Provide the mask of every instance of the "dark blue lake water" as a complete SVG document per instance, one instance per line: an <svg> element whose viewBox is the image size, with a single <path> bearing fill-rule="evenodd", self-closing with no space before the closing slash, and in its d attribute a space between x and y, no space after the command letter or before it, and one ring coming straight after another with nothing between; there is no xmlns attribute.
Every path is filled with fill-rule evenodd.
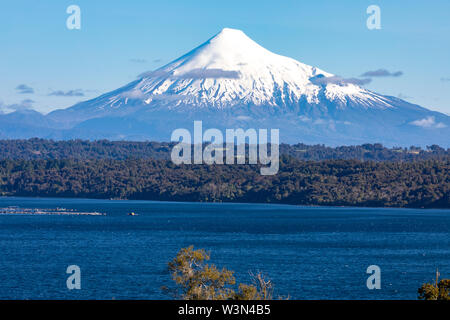
<svg viewBox="0 0 450 320"><path fill-rule="evenodd" d="M13 206L47 208L63 207L77 210L105 212L107 216L52 216L0 215L0 299L168 299L159 288L171 282L166 266L180 248L192 245L211 250L211 262L235 270L238 282L248 282L250 271L262 271L274 281L277 294L290 295L291 299L417 299L417 289L422 283L433 281L437 267L443 276L450 277L450 210L377 209L369 208L320 208L257 204L214 204L64 199L0 198L0 207ZM68 290L66 286L66 267L77 264L81 269L81 290ZM381 290L369 290L366 285L367 269L371 264L381 267ZM132 210L140 215L127 216Z"/></svg>

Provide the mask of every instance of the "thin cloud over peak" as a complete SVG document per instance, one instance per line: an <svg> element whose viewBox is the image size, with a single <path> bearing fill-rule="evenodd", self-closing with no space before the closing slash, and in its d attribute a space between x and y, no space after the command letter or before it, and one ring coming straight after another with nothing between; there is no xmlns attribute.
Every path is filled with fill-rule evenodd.
<svg viewBox="0 0 450 320"><path fill-rule="evenodd" d="M128 60L133 63L143 64L148 62L146 61L148 60L144 59L138 58L135 58Z"/></svg>
<svg viewBox="0 0 450 320"><path fill-rule="evenodd" d="M362 78L364 79L357 78L351 77L353 78L345 78L338 76L325 77L324 75L320 74L320 75L310 78L311 82L317 85L321 85L334 84L341 85L352 84L356 85L361 86L368 84L372 81L370 78Z"/></svg>
<svg viewBox="0 0 450 320"><path fill-rule="evenodd" d="M17 90L19 94L30 94L34 93L34 89L31 87L25 84L20 84L14 89Z"/></svg>
<svg viewBox="0 0 450 320"><path fill-rule="evenodd" d="M0 110L4 112L5 111L17 111L32 110L33 108L33 103L34 105L35 101L30 99L25 99L21 101L22 102L7 105L2 102L0 102Z"/></svg>
<svg viewBox="0 0 450 320"><path fill-rule="evenodd" d="M53 91L47 95L51 96L70 97L80 96L84 96L85 95L83 91L80 89L77 89L73 90L67 90L69 91L57 90Z"/></svg>
<svg viewBox="0 0 450 320"><path fill-rule="evenodd" d="M169 77L172 79L195 79L193 80L202 79L206 79L210 78L215 79L225 78L230 79L239 79L241 76L240 71L217 69L219 68L203 69L194 69L182 74L173 74L173 72L169 72L162 70L151 71L145 72L139 75L138 78L155 77Z"/></svg>
<svg viewBox="0 0 450 320"><path fill-rule="evenodd" d="M361 77L399 77L403 75L403 71L391 72L385 69L377 69L379 70L369 71L368 71L362 74Z"/></svg>

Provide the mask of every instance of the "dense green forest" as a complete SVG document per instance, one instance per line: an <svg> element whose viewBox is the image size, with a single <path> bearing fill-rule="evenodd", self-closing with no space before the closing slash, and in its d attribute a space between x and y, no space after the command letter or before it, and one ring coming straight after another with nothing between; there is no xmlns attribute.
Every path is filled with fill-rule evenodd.
<svg viewBox="0 0 450 320"><path fill-rule="evenodd" d="M0 159L22 159L26 160L39 159L112 159L116 160L133 159L144 159L169 160L171 151L174 143L146 142L112 141L103 140L95 141L74 140L70 141L56 141L40 139L30 139L28 140L0 140ZM436 145L429 146L425 149L412 146L408 148L386 148L379 144L367 144L356 146L329 147L322 145L306 145L301 143L296 145L280 144L280 154L288 155L299 160L324 160L339 159L343 160L394 161L443 160L450 158L450 149L444 149Z"/></svg>
<svg viewBox="0 0 450 320"><path fill-rule="evenodd" d="M257 165L182 165L178 166L167 160L141 159L130 159L124 160L102 159L82 160L78 159L18 160L0 160L0 195L19 196L111 198L186 201L261 202L306 205L411 207L440 208L450 208L450 160L425 160L409 162L342 160L305 161L284 155L281 159L279 173L273 176L261 176Z"/></svg>

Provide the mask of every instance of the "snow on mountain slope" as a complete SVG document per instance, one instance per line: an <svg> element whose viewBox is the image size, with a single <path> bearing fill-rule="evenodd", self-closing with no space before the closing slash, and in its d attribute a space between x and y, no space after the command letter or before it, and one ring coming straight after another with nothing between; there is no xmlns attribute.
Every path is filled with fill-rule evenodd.
<svg viewBox="0 0 450 320"><path fill-rule="evenodd" d="M140 79L120 89L92 101L95 106L103 110L109 108L116 109L124 106L165 104L170 110L183 105L221 109L236 105L245 105L283 107L298 103L303 97L308 103L315 104L320 102L320 92L323 91L327 100L343 104L349 100L357 102L366 107L390 107L389 103L382 97L354 84L335 81L336 77L332 74L289 58L273 53L262 47L239 30L225 28L211 39L183 56L155 71L142 74ZM318 83L313 80L318 77L334 80L329 83L324 82Z"/></svg>
<svg viewBox="0 0 450 320"><path fill-rule="evenodd" d="M303 64L292 59L275 54L265 49L249 38L242 31L230 29L223 29L220 33L184 56L156 71L145 76L136 88L148 96L146 102L150 103L155 95L177 95L180 99L179 104L195 104L203 106L215 106L220 108L239 103L259 105L265 104L274 106L280 104L275 98L280 97L283 103L298 101L302 95L306 95L311 103L318 94L318 87L310 84L309 78L322 74L328 76L332 75L313 67Z"/></svg>

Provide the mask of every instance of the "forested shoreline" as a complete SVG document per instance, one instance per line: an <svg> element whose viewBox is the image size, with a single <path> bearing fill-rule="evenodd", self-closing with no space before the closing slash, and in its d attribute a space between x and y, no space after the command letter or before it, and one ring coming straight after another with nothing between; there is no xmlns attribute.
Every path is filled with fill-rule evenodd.
<svg viewBox="0 0 450 320"><path fill-rule="evenodd" d="M450 208L450 160L425 160L408 162L343 160L302 161L289 156L283 155L280 162L280 171L274 176L261 176L257 165L176 165L169 160L137 159L118 160L106 159L83 160L77 159L33 160L0 160L0 196L64 197L177 201L272 203L279 203L301 205L389 207L429 208Z"/></svg>
<svg viewBox="0 0 450 320"><path fill-rule="evenodd" d="M0 140L0 159L32 160L45 159L81 159L85 160L102 159L124 160L129 159L145 159L170 160L170 154L175 143L159 142L110 141L106 140L91 141L83 140L57 141L33 138L25 140ZM354 146L347 146L331 147L323 145L308 145L300 143L294 145L280 144L279 148L280 154L287 155L296 159L308 161L333 160L389 161L449 160L450 156L450 149L445 149L435 145L428 146L424 148L413 146L406 148L387 148L380 144L366 144Z"/></svg>

